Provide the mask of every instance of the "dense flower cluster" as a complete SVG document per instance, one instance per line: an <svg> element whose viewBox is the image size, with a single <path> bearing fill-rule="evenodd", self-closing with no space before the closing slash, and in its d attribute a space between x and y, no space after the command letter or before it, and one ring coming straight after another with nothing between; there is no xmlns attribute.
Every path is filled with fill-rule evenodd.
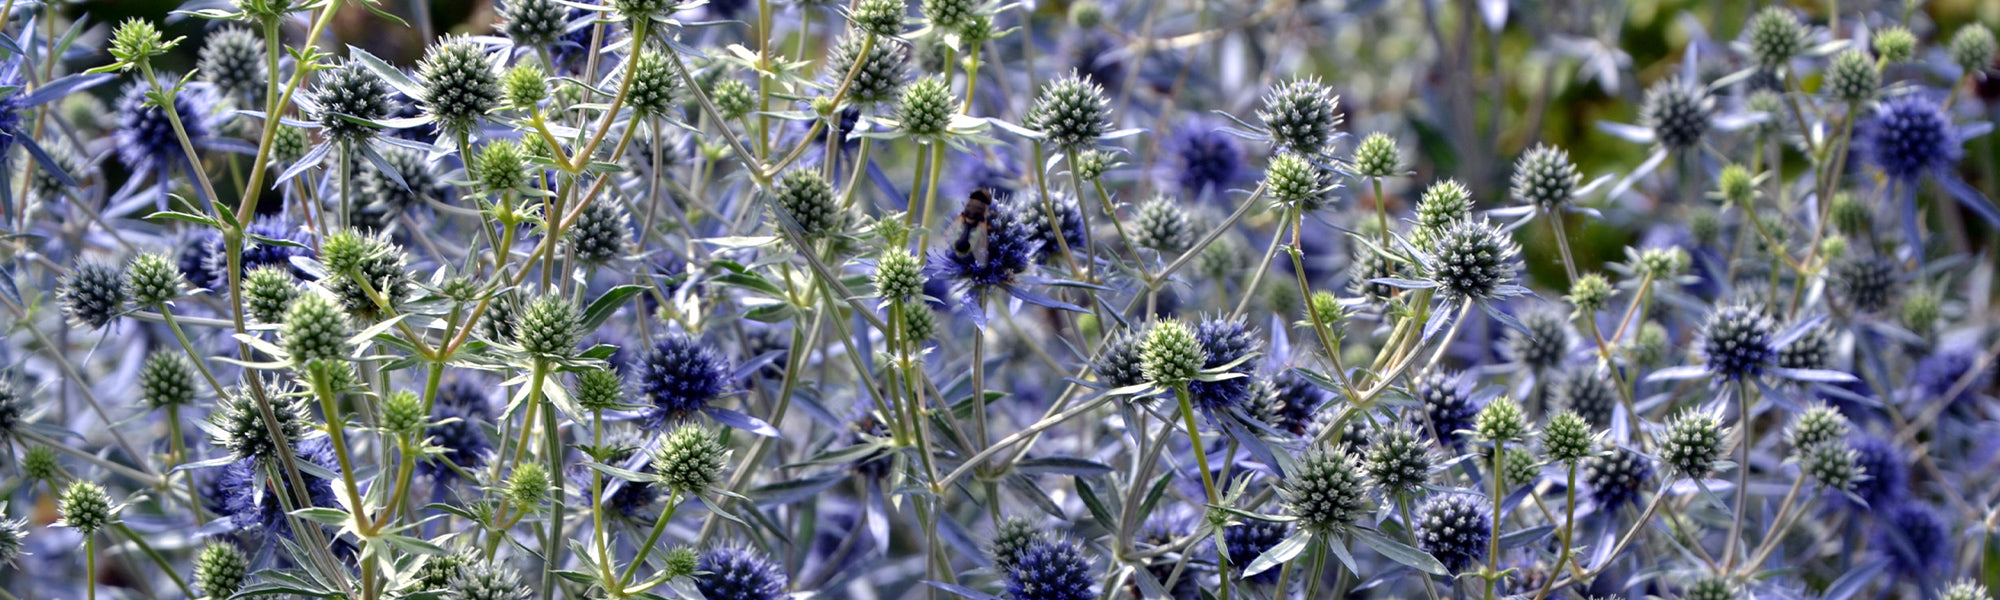
<svg viewBox="0 0 2000 600"><path fill-rule="evenodd" d="M0 30L0 598L350 598L356 600L952 598L995 600L1426 598L1986 598L2000 449L2000 365L1992 137L1996 16L1976 3L1418 2L831 0L511 0L438 3L219 1L26 3Z"/></svg>

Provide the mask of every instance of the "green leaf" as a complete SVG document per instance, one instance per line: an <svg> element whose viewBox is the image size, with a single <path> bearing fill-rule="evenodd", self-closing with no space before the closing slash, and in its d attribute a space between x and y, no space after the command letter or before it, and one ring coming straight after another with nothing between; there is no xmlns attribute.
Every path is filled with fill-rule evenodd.
<svg viewBox="0 0 2000 600"><path fill-rule="evenodd" d="M1450 574L1436 558L1424 551L1392 539L1375 530L1357 527L1350 530L1356 539L1392 560L1424 572L1442 576Z"/></svg>
<svg viewBox="0 0 2000 600"><path fill-rule="evenodd" d="M1306 550L1313 538L1312 533L1304 528L1296 528L1293 533L1264 552L1244 568L1243 577L1249 577L1292 560Z"/></svg>
<svg viewBox="0 0 2000 600"><path fill-rule="evenodd" d="M1109 526L1118 522L1113 513L1091 487L1083 477L1076 477L1075 482L1075 488L1080 498L1094 518L1101 524Z"/></svg>
<svg viewBox="0 0 2000 600"><path fill-rule="evenodd" d="M601 326L626 302L635 296L644 292L647 288L643 286L633 285L622 285L607 291L592 302L582 315L582 324L585 331L595 330Z"/></svg>
<svg viewBox="0 0 2000 600"><path fill-rule="evenodd" d="M319 507L311 507L295 510L291 514L304 519L331 526L343 526L347 524L351 517L346 511L331 508Z"/></svg>

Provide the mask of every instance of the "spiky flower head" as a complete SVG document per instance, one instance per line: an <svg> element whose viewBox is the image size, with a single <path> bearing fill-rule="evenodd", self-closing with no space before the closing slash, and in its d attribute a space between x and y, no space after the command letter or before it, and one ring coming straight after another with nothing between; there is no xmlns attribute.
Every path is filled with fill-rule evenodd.
<svg viewBox="0 0 2000 600"><path fill-rule="evenodd" d="M1208 360L1205 349L1197 338L1195 330L1182 321L1170 319L1156 322L1148 328L1139 350L1141 370L1147 381L1162 387L1174 387L1188 384L1193 379Z"/></svg>
<svg viewBox="0 0 2000 600"><path fill-rule="evenodd" d="M383 308L377 301L378 297L392 309L402 303L410 294L410 279L405 266L406 258L400 246L391 243L386 235L366 235L350 229L331 233L321 247L321 261L333 273L328 286L346 310L355 315L370 318L382 314Z"/></svg>
<svg viewBox="0 0 2000 600"><path fill-rule="evenodd" d="M1833 358L1832 335L1826 327L1814 326L1778 351L1777 366L1788 369L1804 369L1823 370L1831 367Z"/></svg>
<svg viewBox="0 0 2000 600"><path fill-rule="evenodd" d="M521 345L530 355L540 358L558 358L571 354L582 340L585 333L582 328L581 315L575 304L561 294L549 294L536 299L528 305L518 326L517 337Z"/></svg>
<svg viewBox="0 0 2000 600"><path fill-rule="evenodd" d="M514 43L515 47L530 48L542 48L554 46L563 40L566 33L569 19L569 9L557 0L508 0L500 5L501 29Z"/></svg>
<svg viewBox="0 0 2000 600"><path fill-rule="evenodd" d="M886 300L901 302L909 302L923 293L924 279L922 271L923 265L915 256L900 250L891 250L886 252L878 264L873 279L878 296Z"/></svg>
<svg viewBox="0 0 2000 600"><path fill-rule="evenodd" d="M1490 517L1483 506L1483 498L1468 494L1441 494L1433 497L1424 504L1416 518L1416 530L1420 548L1429 553L1453 573L1463 572L1485 557L1490 536Z"/></svg>
<svg viewBox="0 0 2000 600"><path fill-rule="evenodd" d="M1909 459L1903 451L1887 440L1871 435L1851 435L1846 441L1847 447L1855 452L1856 463L1868 477L1864 480L1855 482L1850 490L1870 507L1879 508L1900 504L1909 495L1908 470Z"/></svg>
<svg viewBox="0 0 2000 600"><path fill-rule="evenodd" d="M1863 467L1858 464L1858 456L1856 452L1843 444L1822 443L1803 450L1799 460L1805 473L1815 481L1831 490L1846 491L1852 488L1857 481L1865 480L1868 476Z"/></svg>
<svg viewBox="0 0 2000 600"><path fill-rule="evenodd" d="M112 136L120 159L125 165L138 171L159 172L180 171L188 164L185 146L181 146L179 132L185 132L187 140L198 148L209 143L220 130L221 100L210 85L200 82L187 84L175 95L173 104L174 115L181 123L180 130L176 130L169 115L158 105L151 102L152 80L141 78L130 83L117 101L117 128ZM177 77L169 73L161 73L156 76L163 82L178 81Z"/></svg>
<svg viewBox="0 0 2000 600"><path fill-rule="evenodd" d="M756 101L756 93L745 83L735 78L726 78L717 81L710 93L719 113L725 120L734 121L747 115L755 109Z"/></svg>
<svg viewBox="0 0 2000 600"><path fill-rule="evenodd" d="M538 507L551 495L552 487L556 484L541 463L526 461L517 465L508 478L504 490L505 494L510 501L519 506L530 507ZM639 484L628 484L634 486Z"/></svg>
<svg viewBox="0 0 2000 600"><path fill-rule="evenodd" d="M1302 527L1318 532L1333 532L1348 526L1366 514L1369 484L1358 458L1341 448L1320 448L1311 452L1300 461L1296 471L1285 475L1280 489L1291 512L1298 517Z"/></svg>
<svg viewBox="0 0 2000 600"><path fill-rule="evenodd" d="M529 155L522 145L513 141L500 141L486 145L477 154L470 174L483 190L490 192L503 192L525 189L529 183Z"/></svg>
<svg viewBox="0 0 2000 600"><path fill-rule="evenodd" d="M213 85L217 90L233 98L258 98L265 91L267 70L264 42L251 30L241 27L225 27L208 35L199 55L197 71L201 80Z"/></svg>
<svg viewBox="0 0 2000 600"><path fill-rule="evenodd" d="M1991 597L1986 587L1976 581L1969 578L1961 578L1946 588L1940 597L1943 600L1986 600Z"/></svg>
<svg viewBox="0 0 2000 600"><path fill-rule="evenodd" d="M855 8L852 17L858 30L882 38L889 38L901 34L904 27L904 21L907 15L907 6L905 0L862 0ZM888 40L878 39L876 43L883 43Z"/></svg>
<svg viewBox="0 0 2000 600"><path fill-rule="evenodd" d="M1256 520L1246 520L1242 524L1228 526L1223 531L1223 547L1227 552L1231 565L1240 573L1247 566L1286 538L1289 532L1287 524ZM1252 583L1267 584L1276 580L1279 573L1277 569L1269 569L1247 578Z"/></svg>
<svg viewBox="0 0 2000 600"><path fill-rule="evenodd" d="M1023 124L1044 134L1047 142L1061 149L1082 149L1090 146L1111 129L1110 109L1102 87L1097 83L1073 71L1068 75L1048 83L1024 120Z"/></svg>
<svg viewBox="0 0 2000 600"><path fill-rule="evenodd" d="M296 365L306 365L319 360L336 361L346 358L348 348L348 319L339 306L321 294L307 292L294 301L284 316L279 336L283 347Z"/></svg>
<svg viewBox="0 0 2000 600"><path fill-rule="evenodd" d="M382 403L380 423L383 430L399 436L415 434L423 429L428 417L426 413L423 399L410 390L398 390L390 394Z"/></svg>
<svg viewBox="0 0 2000 600"><path fill-rule="evenodd" d="M1363 139L1356 148L1353 157L1355 173L1363 177L1382 178L1394 176L1400 173L1402 158L1395 139L1382 132L1375 132Z"/></svg>
<svg viewBox="0 0 2000 600"><path fill-rule="evenodd" d="M1895 294L1895 290L1898 283L1894 264L1885 258L1873 256L1857 256L1850 259L1834 262L1831 274L1837 296L1855 311L1867 313L1879 312L1888 307Z"/></svg>
<svg viewBox="0 0 2000 600"><path fill-rule="evenodd" d="M227 449L238 460L275 460L278 456L278 445L263 421L258 403L246 383L236 387L221 401L219 409L210 414L210 428L217 446ZM265 391L278 429L288 441L295 443L305 435L310 424L309 417L289 386L275 386L267 383Z"/></svg>
<svg viewBox="0 0 2000 600"><path fill-rule="evenodd" d="M536 62L524 61L507 70L501 81L502 93L506 106L514 110L526 112L533 109L549 96L549 74ZM636 109L638 98L635 94L631 99Z"/></svg>
<svg viewBox="0 0 2000 600"><path fill-rule="evenodd" d="M638 363L638 386L642 399L654 407L647 412L648 421L656 425L663 422L684 420L707 408L710 403L729 389L731 365L716 351L683 333L671 333L657 341Z"/></svg>
<svg viewBox="0 0 2000 600"><path fill-rule="evenodd" d="M1982 73L1992 66L1998 45L1994 32L1982 23L1973 23L1962 28L1951 38L1948 47L1952 62L1968 73Z"/></svg>
<svg viewBox="0 0 2000 600"><path fill-rule="evenodd" d="M1744 304L1735 304L1718 309L1709 316L1704 329L1701 349L1706 368L1714 378L1734 381L1760 376L1770 367L1775 365L1776 349L1772 347L1775 326L1771 318L1756 309Z"/></svg>
<svg viewBox="0 0 2000 600"><path fill-rule="evenodd" d="M1109 337L1091 366L1099 381L1113 389L1143 384L1149 380L1143 369L1143 335L1130 329L1121 329Z"/></svg>
<svg viewBox="0 0 2000 600"><path fill-rule="evenodd" d="M1594 428L1608 427L1611 423L1613 412L1619 401L1618 393L1607 377L1588 371L1577 371L1566 375L1554 389L1555 398L1564 409L1581 417Z"/></svg>
<svg viewBox="0 0 2000 600"><path fill-rule="evenodd" d="M1574 412L1565 410L1550 417L1543 431L1543 450L1550 460L1563 463L1574 464L1591 455L1592 451L1593 437L1590 424L1581 416Z"/></svg>
<svg viewBox="0 0 2000 600"><path fill-rule="evenodd" d="M625 382L616 371L608 369L589 369L577 375L577 390L575 396L580 407L589 411L611 410L625 403Z"/></svg>
<svg viewBox="0 0 2000 600"><path fill-rule="evenodd" d="M1871 38L1870 43L1875 53L1888 63L1899 63L1911 60L1915 55L1919 42L1914 33L1902 25L1891 24L1875 31Z"/></svg>
<svg viewBox="0 0 2000 600"><path fill-rule="evenodd" d="M1516 294L1519 247L1510 236L1484 218L1460 220L1439 231L1434 247L1429 252L1430 276L1447 298L1461 298L1473 300L1488 300Z"/></svg>
<svg viewBox="0 0 2000 600"><path fill-rule="evenodd" d="M1489 402L1478 414L1475 421L1474 430L1479 440L1490 443L1501 444L1523 441L1530 432L1526 417L1518 403L1508 396L1501 396Z"/></svg>
<svg viewBox="0 0 2000 600"><path fill-rule="evenodd" d="M1584 273L1572 282L1569 294L1564 297L1575 307L1575 315L1581 318L1589 318L1604 309L1616 291L1607 278L1598 273Z"/></svg>
<svg viewBox="0 0 2000 600"><path fill-rule="evenodd" d="M1575 344L1574 333L1567 319L1557 311L1542 309L1529 309L1516 316L1522 329L1508 329L1505 338L1505 347L1511 359L1538 371L1545 371L1558 367L1567 359Z"/></svg>
<svg viewBox="0 0 2000 600"><path fill-rule="evenodd" d="M590 266L603 265L624 256L633 243L633 234L628 214L616 201L606 198L598 198L586 206L567 235L567 243L577 261L582 264Z"/></svg>
<svg viewBox="0 0 2000 600"><path fill-rule="evenodd" d="M125 282L126 295L130 297L135 305L150 307L162 305L179 297L185 288L184 278L175 261L162 254L148 253L135 256L127 268L128 277Z"/></svg>
<svg viewBox="0 0 2000 600"><path fill-rule="evenodd" d="M0 375L0 440L5 440L14 436L24 424L29 411L28 400L13 379Z"/></svg>
<svg viewBox="0 0 2000 600"><path fill-rule="evenodd" d="M60 459L51 447L40 445L30 446L21 459L21 473L27 482L44 482L57 483L64 474ZM0 565L8 562L4 556L0 556Z"/></svg>
<svg viewBox="0 0 2000 600"><path fill-rule="evenodd" d="M847 217L830 183L814 168L796 168L783 173L775 183L774 206L790 217L809 238L817 238L836 234L842 231L847 221Z"/></svg>
<svg viewBox="0 0 2000 600"><path fill-rule="evenodd" d="M439 126L447 132L468 132L484 114L499 104L501 92L498 77L481 44L466 36L447 36L428 49L417 67L422 89L420 104L425 113L435 118ZM624 0L621 4L639 0Z"/></svg>
<svg viewBox="0 0 2000 600"><path fill-rule="evenodd" d="M1760 66L1770 69L1780 68L1807 49L1809 31L1794 12L1778 6L1770 6L1758 13L1750 23L1747 34L1752 56Z"/></svg>
<svg viewBox="0 0 2000 600"><path fill-rule="evenodd" d="M970 22L978 9L978 3L974 0L922 0L920 8L923 15L933 26L942 30L959 30Z"/></svg>
<svg viewBox="0 0 2000 600"><path fill-rule="evenodd" d="M192 403L195 397L196 385L194 368L181 354L173 352L156 352L148 356L140 371L138 384L141 400L148 408L157 409L173 406L184 406Z"/></svg>
<svg viewBox="0 0 2000 600"><path fill-rule="evenodd" d="M1856 49L1851 49L1836 55L1826 71L1826 90L1834 98L1853 103L1864 102L1873 98L1881 83L1881 72L1876 66L1876 62L1863 51Z"/></svg>
<svg viewBox="0 0 2000 600"><path fill-rule="evenodd" d="M443 600L526 600L532 596L532 588L523 585L514 569L503 563L491 563L474 561L466 564L451 576L443 596Z"/></svg>
<svg viewBox="0 0 2000 600"><path fill-rule="evenodd" d="M105 526L114 523L116 509L104 487L94 482L79 480L71 483L59 494L57 501L60 525L71 528L88 537Z"/></svg>
<svg viewBox="0 0 2000 600"><path fill-rule="evenodd" d="M1942 315L1941 299L1937 293L1927 288L1920 287L1911 291L1902 303L1901 322L1905 328L1920 335L1930 333L1935 324Z"/></svg>
<svg viewBox="0 0 2000 600"><path fill-rule="evenodd" d="M194 586L210 598L228 598L241 588L249 572L250 562L248 557L233 544L210 542L202 550L197 559L194 572Z"/></svg>
<svg viewBox="0 0 2000 600"><path fill-rule="evenodd" d="M938 76L932 75L920 78L903 90L896 111L896 117L903 132L919 138L930 138L940 136L947 131L957 102L948 83ZM897 0L878 0L889 2L897 2Z"/></svg>
<svg viewBox="0 0 2000 600"><path fill-rule="evenodd" d="M27 533L25 529L26 520L11 520L0 516L0 567L13 565L19 557L23 555Z"/></svg>
<svg viewBox="0 0 2000 600"><path fill-rule="evenodd" d="M1714 415L1691 411L1681 415L1667 424L1667 430L1660 442L1659 454L1662 461L1676 472L1695 479L1706 477L1727 451L1726 443L1729 432Z"/></svg>
<svg viewBox="0 0 2000 600"><path fill-rule="evenodd" d="M1089 564L1083 555L1081 547L1074 541L1050 536L1030 543L1020 554L1018 561L1003 574L1008 595L1015 600L1091 600L1097 597L1092 581Z"/></svg>
<svg viewBox="0 0 2000 600"><path fill-rule="evenodd" d="M1475 206L1470 190L1455 179L1446 179L1435 182L1425 189L1419 199L1416 209L1415 227L1412 233L1412 240L1420 248L1434 248L1437 240L1445 229L1472 216Z"/></svg>
<svg viewBox="0 0 2000 600"><path fill-rule="evenodd" d="M1403 425L1393 425L1376 429L1366 448L1364 466L1367 476L1376 483L1384 493L1393 497L1410 498L1420 494L1430 479L1430 472L1436 461L1428 445L1415 430Z"/></svg>
<svg viewBox="0 0 2000 600"><path fill-rule="evenodd" d="M728 452L713 434L696 425L682 425L663 437L651 458L651 465L669 488L691 495L700 493L719 481Z"/></svg>
<svg viewBox="0 0 2000 600"><path fill-rule="evenodd" d="M451 579L474 560L463 553L445 553L425 556L415 574L413 587L422 591L443 591L449 586Z"/></svg>
<svg viewBox="0 0 2000 600"><path fill-rule="evenodd" d="M1431 434L1449 445L1456 446L1461 438L1461 431L1469 432L1473 429L1475 417L1480 411L1462 384L1460 375L1434 369L1418 377L1412 393L1423 406L1423 413L1417 423L1421 430Z"/></svg>
<svg viewBox="0 0 2000 600"><path fill-rule="evenodd" d="M251 271L241 284L244 291L246 312L256 321L269 324L281 323L284 315L296 299L305 293L287 267L263 266Z"/></svg>
<svg viewBox="0 0 2000 600"><path fill-rule="evenodd" d="M327 139L350 145L371 139L378 134L377 128L352 121L348 117L372 121L392 116L397 109L389 85L381 78L357 61L347 61L336 67L320 72L312 96L317 108L313 115Z"/></svg>
<svg viewBox="0 0 2000 600"><path fill-rule="evenodd" d="M1282 149L1311 156L1323 154L1337 137L1337 130L1344 120L1338 106L1338 97L1317 78L1293 79L1273 89L1264 97L1264 108L1256 113L1267 129L1275 145Z"/></svg>
<svg viewBox="0 0 2000 600"><path fill-rule="evenodd" d="M1912 93L1885 100L1876 105L1866 145L1871 151L1870 160L1893 180L1911 182L1927 173L1947 169L1958 161L1963 152L1959 135L1939 103L1922 94Z"/></svg>
<svg viewBox="0 0 2000 600"><path fill-rule="evenodd" d="M896 101L908 77L910 52L908 46L893 39L877 39L871 44L862 36L848 36L837 46L827 63L828 72L836 85L850 73L854 75L842 99L847 104L863 106Z"/></svg>
<svg viewBox="0 0 2000 600"><path fill-rule="evenodd" d="M1195 329L1195 337L1205 359L1201 365L1201 369L1218 370L1234 363L1227 372L1240 374L1245 376L1215 381L1189 381L1188 386L1192 402L1199 408L1214 413L1233 407L1244 406L1250 396L1250 373L1258 367L1256 335L1239 319L1210 319L1202 322Z"/></svg>
<svg viewBox="0 0 2000 600"><path fill-rule="evenodd" d="M152 57L164 54L181 42L180 38L170 41L165 40L151 21L139 18L132 18L121 23L113 32L109 51L116 60L119 70L127 70L151 60Z"/></svg>
<svg viewBox="0 0 2000 600"><path fill-rule="evenodd" d="M1284 153L1272 157L1267 168L1264 183L1267 194L1277 202L1300 207L1309 211L1317 208L1324 202L1325 193L1332 187L1331 174L1301 155L1294 153Z"/></svg>
<svg viewBox="0 0 2000 600"><path fill-rule="evenodd" d="M988 547L988 553L994 564L995 570L1004 573L1011 571L1019 562L1023 554L1033 543L1047 539L1050 534L1033 522L1019 517L1012 517L1000 522L993 540Z"/></svg>
<svg viewBox="0 0 2000 600"><path fill-rule="evenodd" d="M1657 141L1668 149L1678 151L1696 147L1710 128L1710 119L1714 109L1714 101L1705 88L1694 82L1685 82L1677 78L1661 80L1646 91L1641 110L1641 120L1654 134Z"/></svg>
<svg viewBox="0 0 2000 600"><path fill-rule="evenodd" d="M1566 150L1558 147L1541 144L1530 150L1517 161L1511 180L1512 196L1524 205L1550 210L1564 206L1570 201L1580 180L1580 173Z"/></svg>
<svg viewBox="0 0 2000 600"><path fill-rule="evenodd" d="M672 61L660 51L646 50L637 54L632 71L626 102L640 118L666 114L676 106L677 81Z"/></svg>
<svg viewBox="0 0 2000 600"><path fill-rule="evenodd" d="M1702 577L1689 584L1682 598L1686 600L1733 600L1738 597L1734 588L1728 579L1717 577Z"/></svg>
<svg viewBox="0 0 2000 600"><path fill-rule="evenodd" d="M83 262L78 264L60 281L57 294L64 313L70 321L94 329L103 328L123 312L125 299L124 273L103 264L94 262Z"/></svg>
<svg viewBox="0 0 2000 600"><path fill-rule="evenodd" d="M1584 481L1590 490L1592 499L1603 510L1609 511L1635 501L1653 474L1652 464L1645 456L1622 446L1615 446L1608 451L1586 458L1584 462Z"/></svg>
<svg viewBox="0 0 2000 600"><path fill-rule="evenodd" d="M788 578L782 566L756 551L744 548L716 548L703 553L697 563L695 581L697 588L707 600L780 600L788 583Z"/></svg>
<svg viewBox="0 0 2000 600"><path fill-rule="evenodd" d="M1134 232L1135 244L1167 254L1177 254L1192 246L1196 235L1189 217L1177 201L1161 194L1141 205Z"/></svg>
<svg viewBox="0 0 2000 600"><path fill-rule="evenodd" d="M1886 508L1885 514L1877 513L1877 530L1872 548L1889 560L1889 571L1897 576L1918 581L1930 581L1943 567L1954 563L1952 552L1956 536L1942 516L1933 509L1919 502L1903 502Z"/></svg>

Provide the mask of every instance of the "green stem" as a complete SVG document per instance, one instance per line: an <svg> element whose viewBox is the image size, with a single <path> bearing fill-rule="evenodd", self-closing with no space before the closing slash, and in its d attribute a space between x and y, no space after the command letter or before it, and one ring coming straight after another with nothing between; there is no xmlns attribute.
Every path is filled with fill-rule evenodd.
<svg viewBox="0 0 2000 600"><path fill-rule="evenodd" d="M681 499L681 490L673 490L670 494L666 508L662 512L643 545L639 546L633 562L629 564L617 581L617 588L622 591L630 582L637 570L646 560L658 542L664 531L676 512ZM608 564L609 557L604 557Z"/></svg>
<svg viewBox="0 0 2000 600"><path fill-rule="evenodd" d="M1174 391L1201 474L1208 502L1211 506L1220 506L1222 501L1215 484L1211 469L1201 439L1188 385L1185 381L1174 386ZM1226 600L1230 598L1229 560L1219 558L1218 570L1221 574L1222 589L1221 598ZM1210 507L1205 513L1215 509Z"/></svg>
<svg viewBox="0 0 2000 600"><path fill-rule="evenodd" d="M363 537L372 537L376 531L361 499L344 433L345 421L340 412L336 395L332 389L330 379L324 365L307 365L314 394L319 400L326 422L325 429L334 448L352 514Z"/></svg>

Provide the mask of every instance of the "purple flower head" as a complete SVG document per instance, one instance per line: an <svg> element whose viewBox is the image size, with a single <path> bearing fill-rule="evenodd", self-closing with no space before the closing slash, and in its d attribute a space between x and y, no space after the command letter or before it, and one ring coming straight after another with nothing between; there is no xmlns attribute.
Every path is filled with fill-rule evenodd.
<svg viewBox="0 0 2000 600"><path fill-rule="evenodd" d="M1214 369L1250 356L1232 368L1232 372L1248 374L1258 367L1256 335L1240 320L1211 319L1198 324L1195 333L1196 339L1205 352L1207 359L1203 369ZM1189 383L1189 392L1194 405L1213 416L1234 407L1245 406L1251 395L1251 379L1247 376L1215 381L1194 381Z"/></svg>
<svg viewBox="0 0 2000 600"><path fill-rule="evenodd" d="M118 127L113 137L120 161L137 172L160 172L185 166L188 160L170 120L160 107L146 104L147 94L153 90L151 84L142 79L127 85L117 104ZM174 107L183 129L196 148L201 148L215 135L220 124L216 117L220 99L207 83L190 81L176 96ZM157 75L161 81L178 81L177 76L163 73Z"/></svg>
<svg viewBox="0 0 2000 600"><path fill-rule="evenodd" d="M1945 169L1956 163L1962 155L1961 141L1949 118L1937 102L1922 94L1907 94L1883 101L1877 107L1868 131L1872 162L1893 179L1910 182L1927 173Z"/></svg>
<svg viewBox="0 0 2000 600"><path fill-rule="evenodd" d="M1903 502L1882 512L1876 534L1875 549L1889 559L1890 571L1896 575L1921 582L1926 581L1951 561L1952 534L1943 518L1931 508L1915 502Z"/></svg>
<svg viewBox="0 0 2000 600"><path fill-rule="evenodd" d="M303 228L295 226L283 215L266 215L259 218L248 227L240 261L240 276L262 266L282 266L288 268L294 276L302 280L310 279L309 275L291 264L292 257L313 257L313 233ZM220 289L228 285L228 268L221 238L213 234L202 238L203 249L200 254L206 274L203 278L212 289ZM286 245L260 240L256 238L286 242L294 245Z"/></svg>
<svg viewBox="0 0 2000 600"><path fill-rule="evenodd" d="M636 366L638 383L643 400L654 406L644 414L649 424L656 426L672 421L686 420L709 407L710 403L730 389L729 377L732 367L720 353L683 333L671 333L657 341Z"/></svg>
<svg viewBox="0 0 2000 600"><path fill-rule="evenodd" d="M1908 496L1908 460L1905 454L1888 440L1870 435L1857 435L1848 440L1849 447L1856 453L1855 464L1867 478L1855 482L1850 491L1869 505L1863 508L1838 496L1833 497L1832 505L1859 511L1879 510L1901 502Z"/></svg>
<svg viewBox="0 0 2000 600"><path fill-rule="evenodd" d="M1174 129L1164 143L1167 152L1166 179L1178 186L1181 197L1192 199L1200 197L1206 193L1217 199L1230 186L1245 180L1247 176L1244 153L1237 139L1221 130L1219 124L1207 118L1193 119Z"/></svg>
<svg viewBox="0 0 2000 600"><path fill-rule="evenodd" d="M1017 194L999 201L1014 205L1010 209L1025 217L1033 231L1033 236L1040 246L1035 256L1036 262L1045 264L1060 257L1065 243L1073 254L1081 254L1084 248L1083 213L1075 198L1071 196L1052 193L1047 207L1031 194ZM1051 227L1047 208L1053 209L1060 224L1061 241L1056 240L1057 228Z"/></svg>
<svg viewBox="0 0 2000 600"><path fill-rule="evenodd" d="M1077 543L1067 539L1049 537L1033 541L1022 551L1018 560L1004 575L1008 596L1016 600L1091 600L1096 597L1088 563Z"/></svg>
<svg viewBox="0 0 2000 600"><path fill-rule="evenodd" d="M220 496L211 506L220 508L219 513L228 519L228 526L236 530L254 533L272 534L290 540L292 531L286 514L271 482L258 480L266 474L254 459L243 459L225 466L215 481L214 492ZM329 442L323 437L299 442L295 449L297 458L337 474L339 467ZM313 506L334 507L339 505L331 481L302 472Z"/></svg>
<svg viewBox="0 0 2000 600"><path fill-rule="evenodd" d="M944 245L932 250L928 277L951 282L953 291L967 304L971 303L974 292L1015 283L1017 276L1031 268L1042 245L1028 216L1017 203L995 202L988 205L984 224L958 233L965 243L957 244L951 239L944 240Z"/></svg>
<svg viewBox="0 0 2000 600"><path fill-rule="evenodd" d="M1248 520L1241 524L1226 528L1223 533L1223 540L1228 550L1230 562L1239 572L1250 563L1275 546L1290 533L1288 525L1264 521ZM1269 583L1276 580L1280 569L1267 569L1247 579L1253 583Z"/></svg>
<svg viewBox="0 0 2000 600"><path fill-rule="evenodd" d="M29 133L23 130L24 118L21 111L27 107L26 81L21 72L21 62L17 59L0 64L0 88L8 88L12 90L0 97L0 157L11 151L18 137Z"/></svg>
<svg viewBox="0 0 2000 600"><path fill-rule="evenodd" d="M471 469L481 465L492 446L482 427L493 420L493 408L485 387L469 378L460 378L442 387L438 392L432 416L433 425L424 432L431 442L446 450L442 456L419 465L419 473L443 480L452 479L456 474L445 461L464 469Z"/></svg>
<svg viewBox="0 0 2000 600"><path fill-rule="evenodd" d="M697 563L696 587L707 600L777 600L783 596L789 579L782 566L758 552L745 548L726 547L713 549L702 554Z"/></svg>
<svg viewBox="0 0 2000 600"><path fill-rule="evenodd" d="M1956 346L1938 350L1918 362L1910 378L1915 401L1926 404L1939 401L1955 404L1966 402L1993 383L1994 373L1992 365L1987 365L1977 373L1973 373L1973 368L1979 364L1978 349L1966 346ZM1969 373L1972 380L1963 388L1957 387L1960 380L1965 379ZM1958 388L1958 394L1946 397Z"/></svg>

